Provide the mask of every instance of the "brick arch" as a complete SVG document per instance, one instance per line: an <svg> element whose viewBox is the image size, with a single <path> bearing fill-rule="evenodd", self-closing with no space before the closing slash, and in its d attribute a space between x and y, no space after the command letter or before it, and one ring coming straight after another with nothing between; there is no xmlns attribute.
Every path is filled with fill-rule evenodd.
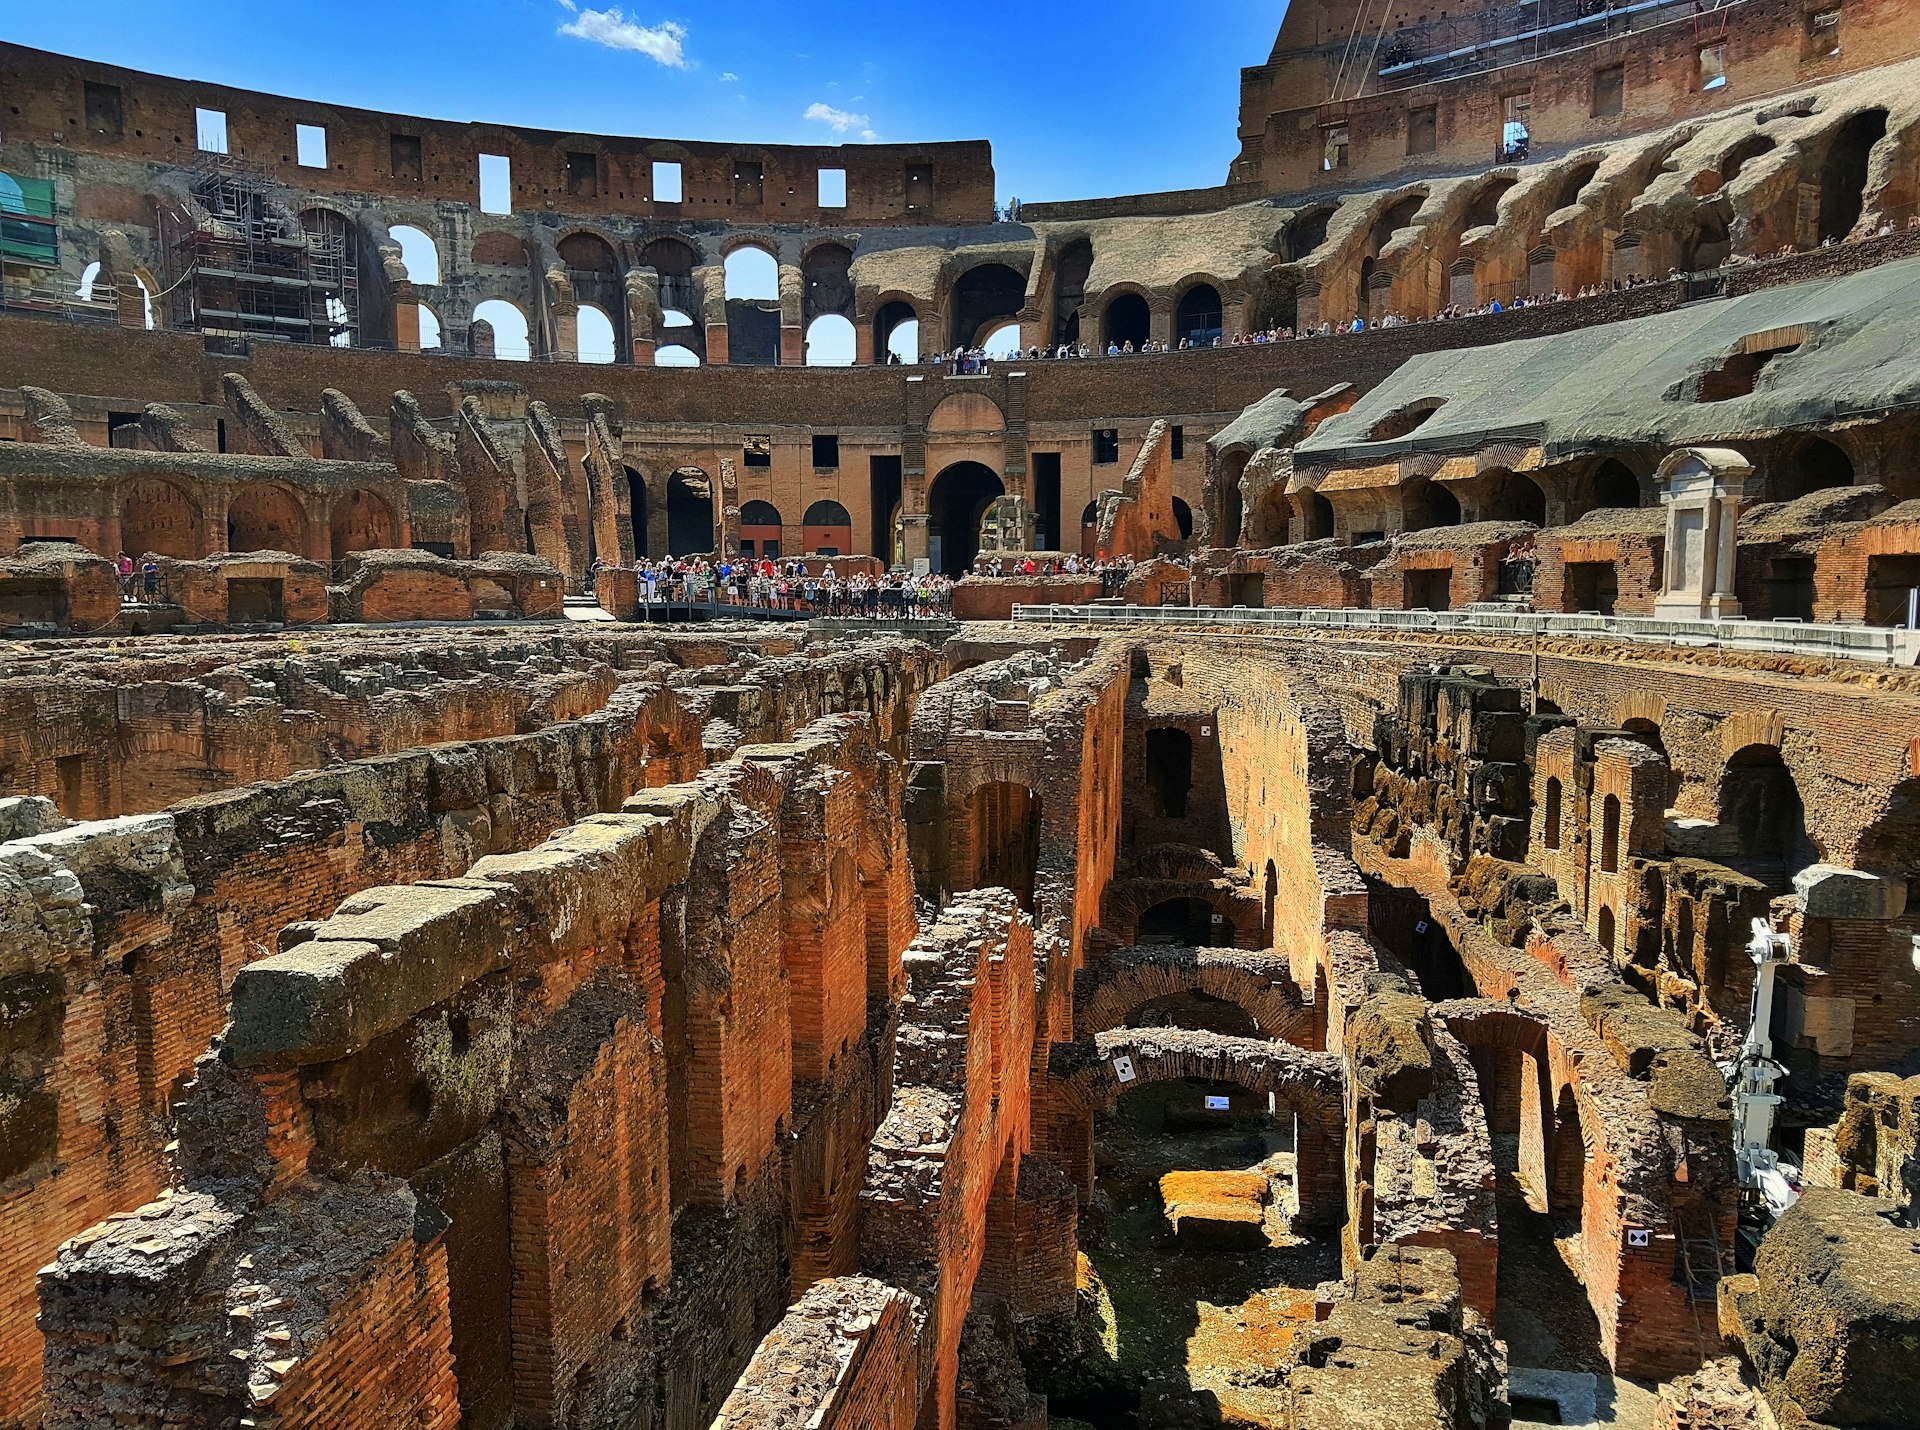
<svg viewBox="0 0 1920 1430"><path fill-rule="evenodd" d="M1069 1044L1055 1044L1050 1050L1045 1155L1074 1176L1083 1204L1092 1196L1092 1121L1095 1111L1112 1106L1122 1094L1166 1081L1197 1080L1237 1085L1257 1095L1270 1094L1279 1108L1298 1118L1297 1169L1302 1224L1337 1227L1345 1218L1345 1119L1340 1064L1336 1055L1307 1051L1287 1043L1179 1029L1116 1029ZM1115 1063L1124 1057L1130 1065L1133 1077L1122 1083Z"/></svg>
<svg viewBox="0 0 1920 1430"><path fill-rule="evenodd" d="M1102 898L1101 923L1110 948L1135 945L1141 916L1157 904L1176 897L1205 900L1226 919L1235 947L1254 949L1264 943L1264 905L1258 892L1229 880L1222 862L1208 851L1178 844L1152 847L1136 857L1126 874L1111 881Z"/></svg>
<svg viewBox="0 0 1920 1430"><path fill-rule="evenodd" d="M1075 978L1075 1033L1083 1039L1124 1027L1129 1017L1148 1002L1175 994L1197 992L1232 1003L1246 1012L1264 1036L1309 1049L1314 1047L1314 1011L1293 981L1285 956L1218 949L1134 948L1114 952L1097 967L1082 969Z"/></svg>

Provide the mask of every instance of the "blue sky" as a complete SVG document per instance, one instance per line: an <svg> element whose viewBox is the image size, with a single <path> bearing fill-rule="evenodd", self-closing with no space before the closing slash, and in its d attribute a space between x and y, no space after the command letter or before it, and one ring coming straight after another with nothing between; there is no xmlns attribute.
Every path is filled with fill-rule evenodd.
<svg viewBox="0 0 1920 1430"><path fill-rule="evenodd" d="M479 0L402 4L349 0L294 5L281 0L87 0L87 4L10 6L0 38L131 67L324 101L443 118L704 140L782 142L992 140L1001 198L1060 199L1220 184L1235 150L1238 69L1266 59L1285 4L1216 0L1192 10L1139 0L1023 4L997 0L832 5L710 0Z"/></svg>

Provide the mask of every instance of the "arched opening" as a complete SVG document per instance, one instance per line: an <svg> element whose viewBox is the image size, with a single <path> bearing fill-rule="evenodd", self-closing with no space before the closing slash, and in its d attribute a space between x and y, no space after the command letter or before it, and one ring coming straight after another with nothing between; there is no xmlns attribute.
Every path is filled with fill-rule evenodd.
<svg viewBox="0 0 1920 1430"><path fill-rule="evenodd" d="M1211 947L1217 942L1214 932L1214 907L1208 900L1191 897L1175 897L1160 901L1141 913L1136 929L1134 943L1146 946Z"/></svg>
<svg viewBox="0 0 1920 1430"><path fill-rule="evenodd" d="M409 281L416 285L437 285L440 281L440 259L435 241L421 229L407 225L396 225L389 230L390 237L400 246L402 266Z"/></svg>
<svg viewBox="0 0 1920 1430"><path fill-rule="evenodd" d="M1088 503L1083 509L1080 522L1081 534L1080 554L1085 555L1095 555L1097 546L1099 517L1098 503L1097 499Z"/></svg>
<svg viewBox="0 0 1920 1430"><path fill-rule="evenodd" d="M646 481L643 473L630 466L624 468L628 489L633 548L638 558L645 559L651 555L648 531L648 505Z"/></svg>
<svg viewBox="0 0 1920 1430"><path fill-rule="evenodd" d="M1738 855L1727 858L1727 862L1783 893L1790 885L1792 873L1819 860L1819 852L1808 834L1803 803L1793 776L1777 746L1753 743L1733 753L1723 770L1717 794L1718 821L1736 832Z"/></svg>
<svg viewBox="0 0 1920 1430"><path fill-rule="evenodd" d="M883 304L873 317L875 362L917 363L920 357L918 317L912 305L900 299Z"/></svg>
<svg viewBox="0 0 1920 1430"><path fill-rule="evenodd" d="M1818 236L1821 242L1847 238L1861 216L1871 151L1887 133L1888 111L1873 108L1855 115L1845 122L1831 140L1820 173L1820 197Z"/></svg>
<svg viewBox="0 0 1920 1430"><path fill-rule="evenodd" d="M662 337L666 340L655 348L654 361L656 367L695 368L701 366L701 357L692 344L697 338L698 331L684 315L676 312L670 312L665 315Z"/></svg>
<svg viewBox="0 0 1920 1430"><path fill-rule="evenodd" d="M318 208L303 210L298 217L309 247L309 272L314 280L328 284L323 294L323 304L329 325L322 336L330 346L353 347L359 340L359 230L351 220L332 209Z"/></svg>
<svg viewBox="0 0 1920 1430"><path fill-rule="evenodd" d="M1615 873L1619 871L1621 804L1617 795L1609 794L1604 797L1600 846L1600 870L1606 873Z"/></svg>
<svg viewBox="0 0 1920 1430"><path fill-rule="evenodd" d="M1854 465L1843 449L1825 438L1813 437L1799 444L1786 459L1774 465L1768 477L1769 496L1776 501L1792 501L1816 491L1851 486L1854 481Z"/></svg>
<svg viewBox="0 0 1920 1430"><path fill-rule="evenodd" d="M391 549L398 545L396 525L391 508L383 497L372 491L357 489L334 500L330 517L331 552L333 561L340 561L350 554L359 551Z"/></svg>
<svg viewBox="0 0 1920 1430"><path fill-rule="evenodd" d="M1708 200L1698 205L1692 216L1692 222L1685 231L1680 246L1680 268L1690 273L1706 272L1720 267L1730 255L1732 246L1729 218L1722 200Z"/></svg>
<svg viewBox="0 0 1920 1430"><path fill-rule="evenodd" d="M1183 295L1176 309L1175 322L1175 343L1189 347L1211 347L1220 341L1224 334L1223 304L1218 288L1203 282L1194 286Z"/></svg>
<svg viewBox="0 0 1920 1430"><path fill-rule="evenodd" d="M1192 538L1194 524L1191 506L1179 497L1171 497L1170 505L1180 539L1185 540Z"/></svg>
<svg viewBox="0 0 1920 1430"><path fill-rule="evenodd" d="M1580 194L1597 173L1600 166L1600 160L1589 160L1577 165L1564 179L1558 191L1553 207L1554 211L1574 206L1578 201Z"/></svg>
<svg viewBox="0 0 1920 1430"><path fill-rule="evenodd" d="M741 505L739 535L741 554L748 559L780 557L783 526L781 512L772 504L762 500L754 500Z"/></svg>
<svg viewBox="0 0 1920 1430"><path fill-rule="evenodd" d="M1145 773L1152 812L1159 817L1184 818L1193 781L1193 743L1188 732L1173 726L1148 729L1145 736Z"/></svg>
<svg viewBox="0 0 1920 1430"><path fill-rule="evenodd" d="M143 477L124 486L120 506L121 546L136 558L150 553L185 560L196 559L206 553L206 542L202 532L199 508L180 488L164 480Z"/></svg>
<svg viewBox="0 0 1920 1430"><path fill-rule="evenodd" d="M76 290L76 296L84 301L96 301L95 291L102 264L96 260L88 264L83 272L81 280ZM144 325L150 331L155 327L155 318L153 310L153 290L141 276L137 274L133 278L142 293Z"/></svg>
<svg viewBox="0 0 1920 1430"><path fill-rule="evenodd" d="M1586 1152L1577 1099L1571 1083L1562 1086L1555 1104L1550 1132L1551 1140L1549 1166L1548 1209L1554 1216L1572 1221L1581 1217L1584 1198Z"/></svg>
<svg viewBox="0 0 1920 1430"><path fill-rule="evenodd" d="M1599 943L1610 955L1615 951L1616 933L1616 920L1612 908L1603 905L1599 911L1596 923L1596 935Z"/></svg>
<svg viewBox="0 0 1920 1430"><path fill-rule="evenodd" d="M850 319L836 314L827 314L814 319L807 329L805 337L805 365L819 367L853 366L856 356L856 331Z"/></svg>
<svg viewBox="0 0 1920 1430"><path fill-rule="evenodd" d="M1236 1002L1196 989L1163 995L1141 1003L1128 1014L1125 1025L1130 1028L1166 1027L1212 1032L1226 1036L1258 1038L1263 1036L1253 1016Z"/></svg>
<svg viewBox="0 0 1920 1430"><path fill-rule="evenodd" d="M1461 510L1457 498L1443 486L1424 477L1411 479L1403 488L1403 528L1409 532L1461 524Z"/></svg>
<svg viewBox="0 0 1920 1430"><path fill-rule="evenodd" d="M581 305L577 312L577 334L578 360L583 363L611 364L617 359L617 341L614 325L606 313L594 305Z"/></svg>
<svg viewBox="0 0 1920 1430"><path fill-rule="evenodd" d="M715 547L715 518L712 484L706 473L699 468L683 468L670 475L667 490L668 553L675 556L711 553Z"/></svg>
<svg viewBox="0 0 1920 1430"><path fill-rule="evenodd" d="M1423 398L1399 407L1377 421L1369 431L1366 440L1370 442L1392 440L1406 436L1429 421L1446 403L1446 398Z"/></svg>
<svg viewBox="0 0 1920 1430"><path fill-rule="evenodd" d="M1290 219L1282 230L1280 246L1281 257L1287 262L1299 262L1306 259L1325 242L1330 220L1336 210L1335 206L1329 205L1308 210Z"/></svg>
<svg viewBox="0 0 1920 1430"><path fill-rule="evenodd" d="M1146 299L1138 293L1120 293L1107 304L1103 317L1103 346L1125 350L1130 343L1136 352L1149 341L1151 326L1150 311Z"/></svg>
<svg viewBox="0 0 1920 1430"><path fill-rule="evenodd" d="M1762 134L1747 136L1732 146L1723 157L1720 166L1720 175L1723 184L1732 182L1752 159L1772 151L1777 147L1777 143L1772 137Z"/></svg>
<svg viewBox="0 0 1920 1430"><path fill-rule="evenodd" d="M991 358L1005 359L1019 356L1021 352L1021 332L1018 324L1009 322L996 327L981 340L979 347Z"/></svg>
<svg viewBox="0 0 1920 1430"><path fill-rule="evenodd" d="M1034 907L1034 876L1037 865L1041 812L1041 799L1025 785L1007 781L982 783L968 798L968 837L971 842L971 879L965 889L999 887L1011 889L1030 913Z"/></svg>
<svg viewBox="0 0 1920 1430"><path fill-rule="evenodd" d="M497 360L529 361L532 356L527 318L516 305L504 299L495 298L483 301L474 307L473 320L490 324L493 335L493 355Z"/></svg>
<svg viewBox="0 0 1920 1430"><path fill-rule="evenodd" d="M420 351L437 351L443 347L443 337L442 326L436 313L425 304L416 304Z"/></svg>
<svg viewBox="0 0 1920 1430"><path fill-rule="evenodd" d="M937 476L928 491L929 529L929 555L933 568L949 576L958 576L970 569L979 551L980 525L988 504L1006 492L999 476L981 463L967 461L948 466Z"/></svg>
<svg viewBox="0 0 1920 1430"><path fill-rule="evenodd" d="M1081 339L1080 324L1080 311L1085 301L1087 283L1091 273L1094 255L1091 240L1081 239L1068 244L1061 252L1055 263L1054 299L1052 332L1054 344L1078 344Z"/></svg>
<svg viewBox="0 0 1920 1430"><path fill-rule="evenodd" d="M657 275L659 304L664 312L677 311L685 321L691 323L690 315L701 311L700 293L694 276L698 260L694 249L682 240L664 237L651 241L641 250L640 266L652 269Z"/></svg>
<svg viewBox="0 0 1920 1430"><path fill-rule="evenodd" d="M1316 489L1306 494L1308 513L1306 540L1322 540L1334 538L1336 529L1335 513L1331 502Z"/></svg>
<svg viewBox="0 0 1920 1430"><path fill-rule="evenodd" d="M1546 849L1557 850L1561 847L1563 790L1561 781L1556 777L1550 777L1546 783L1543 807L1543 844Z"/></svg>
<svg viewBox="0 0 1920 1430"><path fill-rule="evenodd" d="M954 285L951 301L952 323L948 345L953 348L973 348L984 334L1004 321L1016 322L1025 302L1026 278L1005 264L989 263L970 268Z"/></svg>
<svg viewBox="0 0 1920 1430"><path fill-rule="evenodd" d="M1516 186L1518 178L1510 175L1504 175L1489 180L1481 187L1470 204L1462 222L1462 231L1497 225L1499 217L1499 204L1502 197Z"/></svg>
<svg viewBox="0 0 1920 1430"><path fill-rule="evenodd" d="M779 359L781 317L778 261L772 252L752 244L735 247L724 259L725 295L728 341L727 362L737 366L776 365Z"/></svg>
<svg viewBox="0 0 1920 1430"><path fill-rule="evenodd" d="M811 554L826 556L846 555L853 551L853 525L850 513L840 502L831 500L813 502L806 510L803 517L804 549Z"/></svg>
<svg viewBox="0 0 1920 1430"><path fill-rule="evenodd" d="M821 243L809 250L802 261L803 293L803 319L811 326L815 320L825 317L851 318L854 311L855 292L850 270L853 259L853 252L841 243Z"/></svg>
<svg viewBox="0 0 1920 1430"><path fill-rule="evenodd" d="M1495 521L1524 521L1538 527L1546 526L1546 494L1534 480L1524 474L1504 471L1488 474L1479 519Z"/></svg>
<svg viewBox="0 0 1920 1430"><path fill-rule="evenodd" d="M1607 459L1596 470L1591 480L1592 505L1597 508L1637 508L1641 503L1641 486L1636 476L1626 465L1615 459Z"/></svg>
<svg viewBox="0 0 1920 1430"><path fill-rule="evenodd" d="M281 487L263 484L239 487L230 498L227 521L227 549L234 552L276 551L305 556L305 519L295 498Z"/></svg>

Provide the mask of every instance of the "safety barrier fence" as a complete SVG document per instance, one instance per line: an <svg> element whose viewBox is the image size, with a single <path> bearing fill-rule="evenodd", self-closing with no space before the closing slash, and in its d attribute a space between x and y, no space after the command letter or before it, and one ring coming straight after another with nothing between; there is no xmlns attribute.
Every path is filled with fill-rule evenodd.
<svg viewBox="0 0 1920 1430"><path fill-rule="evenodd" d="M1163 606L1016 604L1011 612L1015 621L1063 624L1178 627L1227 627L1252 630L1308 629L1497 635L1557 639L1601 639L1660 645L1778 653L1821 659L1849 659L1894 666L1920 665L1920 631L1860 625L1738 620L1714 621L1650 617L1508 612Z"/></svg>

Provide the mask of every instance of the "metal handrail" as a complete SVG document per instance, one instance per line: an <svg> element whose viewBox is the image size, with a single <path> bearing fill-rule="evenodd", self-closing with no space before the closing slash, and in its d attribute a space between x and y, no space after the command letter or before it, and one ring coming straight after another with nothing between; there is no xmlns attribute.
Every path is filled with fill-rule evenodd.
<svg viewBox="0 0 1920 1430"><path fill-rule="evenodd" d="M1608 639L1648 644L1768 652L1899 666L1920 666L1920 631L1860 625L1738 620L1721 621L1587 614L1356 609L1014 604L1011 617L1017 621L1070 624L1370 630Z"/></svg>

